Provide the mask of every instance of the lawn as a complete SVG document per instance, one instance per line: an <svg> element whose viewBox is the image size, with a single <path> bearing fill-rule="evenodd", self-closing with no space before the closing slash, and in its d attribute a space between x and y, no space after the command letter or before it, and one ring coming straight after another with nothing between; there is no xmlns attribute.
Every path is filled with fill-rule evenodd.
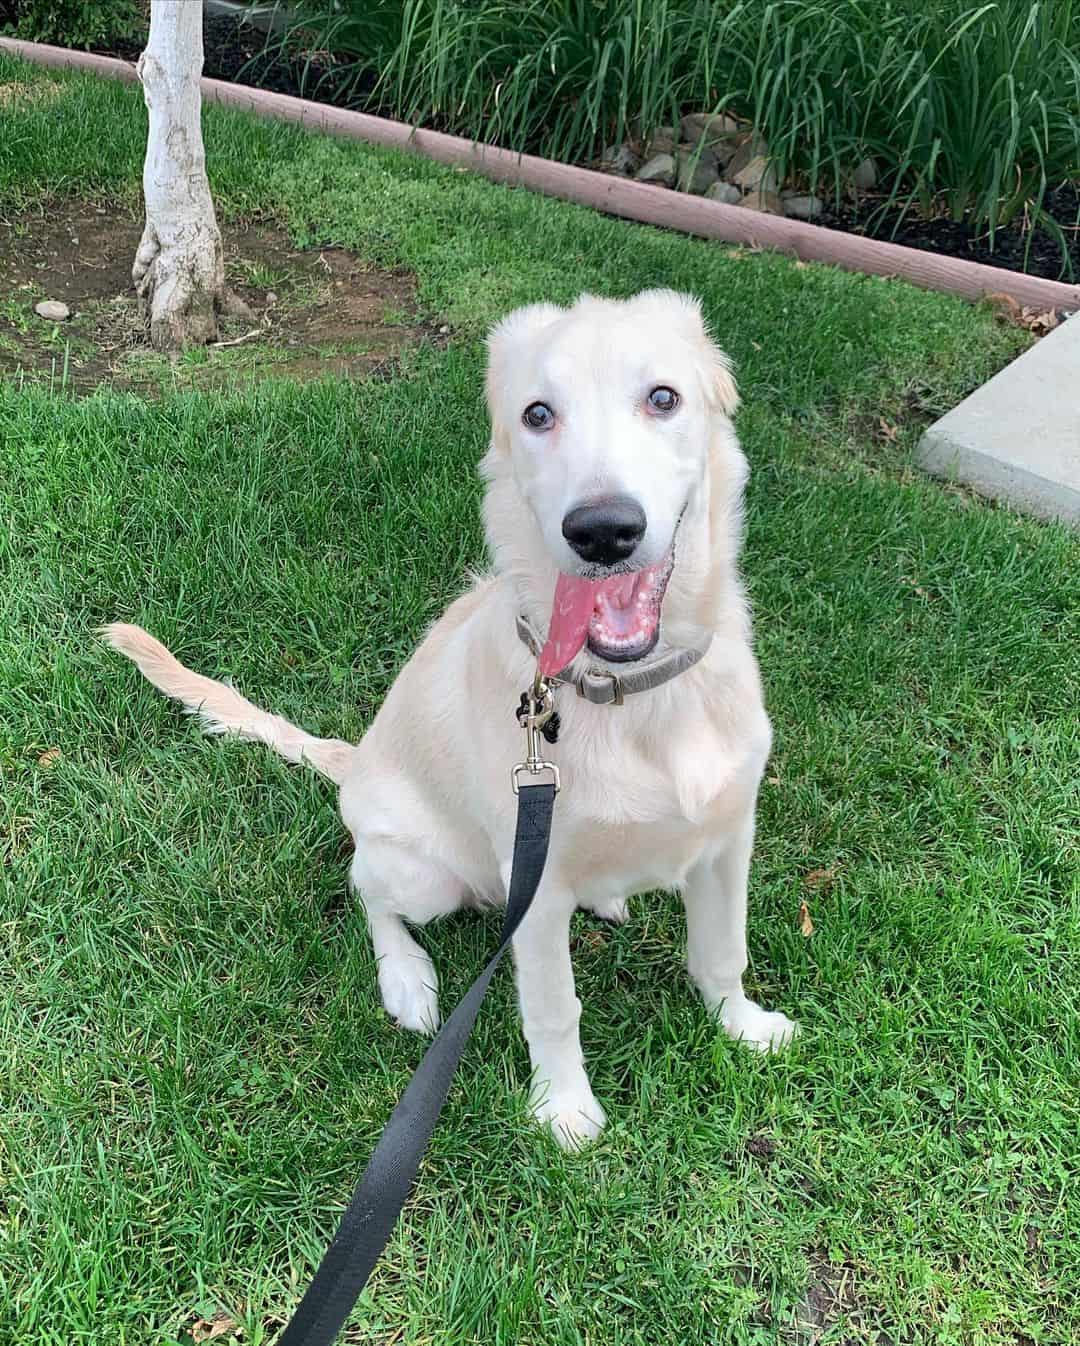
<svg viewBox="0 0 1080 1346"><path fill-rule="evenodd" d="M1075 537L925 481L909 465L920 426L1010 358L1025 339L946 296L639 228L429 165L208 109L207 158L224 219L276 219L303 245L336 244L415 274L424 317L451 330L447 347L422 341L388 377L358 383L269 381L145 400L104 390L81 401L0 382L0 1340L13 1346L166 1346L223 1310L253 1346L268 1342L304 1287L390 1108L423 1049L382 1015L362 915L346 891L347 846L329 785L251 745L207 740L92 635L107 619L139 620L187 660L318 733L358 736L425 627L483 559L475 466L485 443L482 331L514 303L667 284L696 291L741 377L740 431L752 466L745 565L777 745L761 803L750 934L753 991L801 1020L803 1038L781 1059L755 1059L711 1025L682 971L683 927L673 895L642 896L617 931L579 916L574 939L585 1051L611 1127L589 1152L566 1157L525 1118L526 1059L508 974L500 974L406 1214L352 1321L349 1341L540 1346L849 1342L1066 1346L1080 1336L1076 1259L1080 1224L1080 872L1075 848L1080 551ZM144 116L138 91L66 76L56 97L14 99L0 111L0 216L27 220L57 192L129 205L137 192ZM425 931L450 1006L491 949L498 920L473 914ZM53 79L0 58L0 82Z"/></svg>

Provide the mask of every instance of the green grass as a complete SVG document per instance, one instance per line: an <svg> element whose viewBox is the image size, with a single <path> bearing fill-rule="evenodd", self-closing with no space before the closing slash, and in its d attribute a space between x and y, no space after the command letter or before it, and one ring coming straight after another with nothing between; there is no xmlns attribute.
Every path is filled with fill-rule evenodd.
<svg viewBox="0 0 1080 1346"><path fill-rule="evenodd" d="M666 283L696 290L737 365L746 405L738 424L752 465L745 566L777 744L761 806L750 934L753 990L801 1019L803 1039L782 1059L757 1060L715 1030L681 971L683 928L673 896L642 897L617 932L580 918L575 949L586 1056L612 1126L587 1154L564 1157L524 1117L526 1064L509 975L500 975L409 1207L354 1317L353 1342L629 1346L885 1341L963 1346L1067 1346L1080 1332L1075 1253L1080 1232L1080 894L1075 846L1080 548L1075 537L929 484L907 466L922 409L947 405L1017 351L1021 339L978 310L910 288L645 230L409 160L207 111L208 157L223 215L280 215L301 242L335 242L417 272L425 314L455 327L449 350L420 349L392 380L167 396L151 404L105 391L79 402L0 384L0 1337L12 1346L165 1346L220 1306L243 1324L245 1343L266 1343L303 1288L386 1116L423 1048L381 1015L362 915L346 891L345 839L328 785L250 745L207 740L91 635L108 618L141 620L188 660L319 733L360 735L417 638L482 557L474 468L485 441L481 330L517 301ZM138 92L72 79L64 99L7 112L0 148L0 208L10 212L46 190L134 191L143 121ZM497 922L473 914L425 931L450 1006L490 950ZM806 896L817 929L804 940L797 913ZM882 417L901 428L896 444L870 433ZM0 59L0 79L39 77Z"/></svg>
<svg viewBox="0 0 1080 1346"><path fill-rule="evenodd" d="M898 198L926 209L942 204L958 220L970 209L977 225L991 230L1040 204L1045 190L1080 172L1080 7L1071 0L739 0L485 0L465 5L458 0L302 0L294 42L354 58L356 97L402 118L571 161L588 160L632 130L676 123L682 110L728 109L750 119L766 137L781 178L795 171L811 184L840 188L865 154L877 155ZM335 89L348 82L338 67Z"/></svg>

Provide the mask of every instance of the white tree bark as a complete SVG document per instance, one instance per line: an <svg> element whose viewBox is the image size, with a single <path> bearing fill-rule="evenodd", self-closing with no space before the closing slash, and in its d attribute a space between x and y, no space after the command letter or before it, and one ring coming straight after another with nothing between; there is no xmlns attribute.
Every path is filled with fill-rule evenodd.
<svg viewBox="0 0 1080 1346"><path fill-rule="evenodd" d="M206 173L201 126L201 74L203 65L202 0L152 0L149 40L136 66L149 112L149 132L143 179L147 220L133 267L133 281L148 319L152 346L170 352L217 339L219 314L247 312L246 307L225 286L222 243Z"/></svg>

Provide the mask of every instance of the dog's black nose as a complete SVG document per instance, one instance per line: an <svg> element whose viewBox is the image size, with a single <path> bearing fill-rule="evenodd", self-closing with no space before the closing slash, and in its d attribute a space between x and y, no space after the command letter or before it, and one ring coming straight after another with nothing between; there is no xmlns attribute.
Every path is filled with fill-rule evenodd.
<svg viewBox="0 0 1080 1346"><path fill-rule="evenodd" d="M640 504L629 496L602 497L576 507L565 514L561 532L575 552L586 562L609 565L629 558L646 532L646 515Z"/></svg>

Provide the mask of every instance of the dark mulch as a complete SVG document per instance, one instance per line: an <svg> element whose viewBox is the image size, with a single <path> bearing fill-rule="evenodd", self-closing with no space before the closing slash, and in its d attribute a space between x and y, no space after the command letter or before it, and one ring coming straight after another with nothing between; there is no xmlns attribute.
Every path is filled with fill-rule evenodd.
<svg viewBox="0 0 1080 1346"><path fill-rule="evenodd" d="M973 226L967 219L958 222L945 218L929 219L895 208L882 212L882 201L869 200L858 205L848 204L838 210L830 207L820 222L823 226L884 239L906 246L1053 279L1070 279L1069 262L1072 268L1072 277L1080 278L1080 185L1066 184L1047 192L1043 207L1064 232L1067 257L1063 253L1061 241L1044 228L1029 229L1015 223L994 233L993 248L986 228Z"/></svg>
<svg viewBox="0 0 1080 1346"><path fill-rule="evenodd" d="M986 230L943 218L929 219L895 208L883 212L881 199L868 198L836 208L831 204L818 222L823 227L877 237L918 249L1054 279L1080 278L1080 184L1064 184L1047 193L1044 208L1063 230L1066 246L1046 228L1027 229L1023 220L996 231L992 247ZM371 97L375 82L373 73L358 73L356 64L336 62L330 53L286 54L277 42L249 24L208 16L205 22L205 74L210 77L309 98L335 106L378 112ZM143 44L136 41L112 53L135 60Z"/></svg>
<svg viewBox="0 0 1080 1346"><path fill-rule="evenodd" d="M245 22L206 15L204 22L204 76L315 100L339 107L363 108L374 86L375 74L358 72L354 63L337 62L329 53L299 54L283 50L280 40ZM137 60L145 41L135 38L130 41L114 44L109 53L130 60Z"/></svg>

